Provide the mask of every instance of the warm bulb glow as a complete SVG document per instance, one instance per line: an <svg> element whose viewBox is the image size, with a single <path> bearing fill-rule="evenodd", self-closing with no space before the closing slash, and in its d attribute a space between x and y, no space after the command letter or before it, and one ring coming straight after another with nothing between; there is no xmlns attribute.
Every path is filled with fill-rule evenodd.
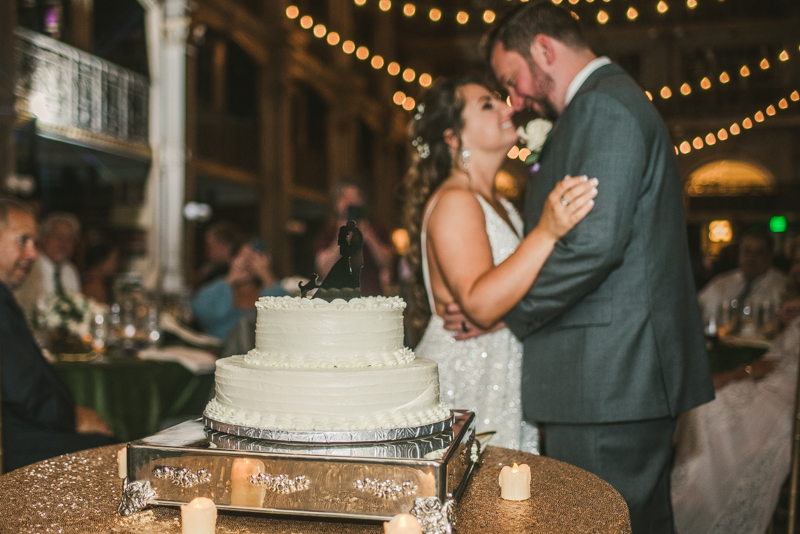
<svg viewBox="0 0 800 534"><path fill-rule="evenodd" d="M711 87L711 83L709 79L710 78L705 77L701 80L700 84L701 88L705 90L709 89Z"/></svg>
<svg viewBox="0 0 800 534"><path fill-rule="evenodd" d="M530 156L531 152L528 148L524 148L522 149L521 149L518 155L519 160L524 161Z"/></svg>
<svg viewBox="0 0 800 534"><path fill-rule="evenodd" d="M694 9L698 4L696 0L687 0L687 7L690 9Z"/></svg>
<svg viewBox="0 0 800 534"><path fill-rule="evenodd" d="M432 83L432 76L426 73L424 73L420 75L419 80L419 84L423 87L429 87Z"/></svg>
<svg viewBox="0 0 800 534"><path fill-rule="evenodd" d="M700 150L699 149L703 148L703 141L700 137L696 137L692 142L692 146L696 149Z"/></svg>
<svg viewBox="0 0 800 534"><path fill-rule="evenodd" d="M405 4L403 8L403 12L406 17L413 17L416 11L416 7L412 4L408 3L406 4Z"/></svg>
<svg viewBox="0 0 800 534"><path fill-rule="evenodd" d="M706 135L705 139L705 143L708 145L712 145L716 144L716 138L713 133L710 133Z"/></svg>
<svg viewBox="0 0 800 534"><path fill-rule="evenodd" d="M659 1L656 7L658 12L662 14L665 13L668 9L668 5L662 0L660 1Z"/></svg>
<svg viewBox="0 0 800 534"><path fill-rule="evenodd" d="M459 24L465 24L468 22L469 16L466 12L462 11L459 11L456 16L456 19Z"/></svg>
<svg viewBox="0 0 800 534"><path fill-rule="evenodd" d="M766 114L769 116L773 116L776 114L776 110L774 106L772 105L770 105L766 110Z"/></svg>
<svg viewBox="0 0 800 534"><path fill-rule="evenodd" d="M410 240L408 232L404 228L400 228L393 231L391 238L396 252L400 255L405 255L407 251L410 244Z"/></svg>
<svg viewBox="0 0 800 534"><path fill-rule="evenodd" d="M311 16L305 15L307 16L303 16L300 20L300 24L302 28L306 29L310 29L313 25L313 20Z"/></svg>
<svg viewBox="0 0 800 534"><path fill-rule="evenodd" d="M569 0L569 3L574 5L577 4L579 0Z"/></svg>
<svg viewBox="0 0 800 534"><path fill-rule="evenodd" d="M800 100L800 93L797 92L799 91L793 91L795 92L791 93L790 98L792 101L796 101Z"/></svg>
<svg viewBox="0 0 800 534"><path fill-rule="evenodd" d="M402 105L406 98L406 94L401 91L397 91L393 96L393 102L398 105Z"/></svg>
<svg viewBox="0 0 800 534"><path fill-rule="evenodd" d="M313 33L317 38L321 38L325 36L327 32L327 31L325 26L321 24L316 24L318 25L314 26Z"/></svg>
<svg viewBox="0 0 800 534"><path fill-rule="evenodd" d="M628 20L635 20L638 16L638 12L635 8L631 7L627 10L626 16L627 15Z"/></svg>
<svg viewBox="0 0 800 534"><path fill-rule="evenodd" d="M667 99L671 97L672 93L669 87L665 86L660 90L660 95L663 99Z"/></svg>
<svg viewBox="0 0 800 534"><path fill-rule="evenodd" d="M785 50L779 54L779 59L782 61L787 61L789 58L788 52Z"/></svg>
<svg viewBox="0 0 800 534"><path fill-rule="evenodd" d="M368 48L364 46L360 46L356 51L356 57L361 60L365 60L369 56L369 52Z"/></svg>
<svg viewBox="0 0 800 534"><path fill-rule="evenodd" d="M440 10L435 8L432 8L429 13L429 17L431 21L436 21L440 20L442 15Z"/></svg>
<svg viewBox="0 0 800 534"><path fill-rule="evenodd" d="M405 110L410 111L414 108L416 104L414 98L407 96L405 100L402 105L402 106Z"/></svg>
<svg viewBox="0 0 800 534"><path fill-rule="evenodd" d="M684 95L689 95L691 92L691 88L688 83L684 83L680 88L680 92Z"/></svg>
<svg viewBox="0 0 800 534"><path fill-rule="evenodd" d="M389 0L380 0L379 3L379 9L380 9L385 12L391 9L391 1Z"/></svg>
<svg viewBox="0 0 800 534"><path fill-rule="evenodd" d="M765 119L764 114L760 111L758 111L754 116L755 121L761 123L759 122L763 122Z"/></svg>
<svg viewBox="0 0 800 534"><path fill-rule="evenodd" d="M748 129L752 128L753 125L751 119L749 118L747 118L743 120L742 124L743 128Z"/></svg>
<svg viewBox="0 0 800 534"><path fill-rule="evenodd" d="M748 67L745 65L740 69L740 73L742 77L746 77L750 75L750 71Z"/></svg>
<svg viewBox="0 0 800 534"><path fill-rule="evenodd" d="M365 5L366 4L366 0L354 0L356 5L361 6Z"/></svg>
<svg viewBox="0 0 800 534"><path fill-rule="evenodd" d="M330 32L327 37L327 41L329 45L333 46L337 45L340 41L340 37L338 33L336 32Z"/></svg>
<svg viewBox="0 0 800 534"><path fill-rule="evenodd" d="M381 69L384 64L384 60L380 55L376 55L372 57L371 62L371 66L375 69Z"/></svg>
<svg viewBox="0 0 800 534"><path fill-rule="evenodd" d="M649 91L645 90L645 93L649 100L653 101L653 97L652 95Z"/></svg>
<svg viewBox="0 0 800 534"><path fill-rule="evenodd" d="M517 463L515 461L512 466L511 471L513 473L517 473L519 472L519 468Z"/></svg>
<svg viewBox="0 0 800 534"><path fill-rule="evenodd" d="M394 76L398 75L401 69L399 64L396 62L391 62L387 67L387 71L390 75Z"/></svg>
<svg viewBox="0 0 800 534"><path fill-rule="evenodd" d="M509 151L507 154L507 157L513 159L517 158L519 154L520 150L517 146L513 146Z"/></svg>
<svg viewBox="0 0 800 534"><path fill-rule="evenodd" d="M767 59L765 57L760 63L759 67L763 70L769 69L770 65Z"/></svg>
<svg viewBox="0 0 800 534"><path fill-rule="evenodd" d="M580 17L574 11L570 11L570 15L576 20L580 20Z"/></svg>
<svg viewBox="0 0 800 534"><path fill-rule="evenodd" d="M729 129L731 134L734 135L738 135L740 132L741 131L738 125L739 124L733 123Z"/></svg>
<svg viewBox="0 0 800 534"><path fill-rule="evenodd" d="M691 150L691 145L686 141L685 141L680 144L679 149L682 154L688 154Z"/></svg>
<svg viewBox="0 0 800 534"><path fill-rule="evenodd" d="M287 18L292 19L296 19L299 15L299 10L296 6L292 5L289 5L286 10L286 14Z"/></svg>
<svg viewBox="0 0 800 534"><path fill-rule="evenodd" d="M788 107L788 101L784 98L780 100L778 106L782 109L787 109Z"/></svg>
<svg viewBox="0 0 800 534"><path fill-rule="evenodd" d="M608 14L604 11L600 10L597 15L597 19L600 24L604 24L608 22L609 18Z"/></svg>
<svg viewBox="0 0 800 534"><path fill-rule="evenodd" d="M679 154L679 150L677 146L673 146L676 156L677 155Z"/></svg>
<svg viewBox="0 0 800 534"><path fill-rule="evenodd" d="M490 10L486 10L483 15L483 20L488 24L492 23L495 20L496 16L494 12Z"/></svg>
<svg viewBox="0 0 800 534"><path fill-rule="evenodd" d="M554 5L560 5L562 1L563 0L551 0Z"/></svg>
<svg viewBox="0 0 800 534"><path fill-rule="evenodd" d="M720 141L724 141L728 139L728 135L727 131L723 128L717 132L717 137Z"/></svg>
<svg viewBox="0 0 800 534"><path fill-rule="evenodd" d="M731 242L733 233L730 222L726 220L718 220L716 221L712 221L709 225L708 237L711 242Z"/></svg>
<svg viewBox="0 0 800 534"><path fill-rule="evenodd" d="M355 50L355 45L352 41L348 40L343 42L342 48L344 53L348 54L352 54Z"/></svg>
<svg viewBox="0 0 800 534"><path fill-rule="evenodd" d="M404 70L402 75L403 79L407 82L411 82L415 79L416 75L415 71L410 68L408 68Z"/></svg>
<svg viewBox="0 0 800 534"><path fill-rule="evenodd" d="M730 80L730 76L727 74L728 73L723 71L720 75L719 80L720 78L720 82L724 84L729 82Z"/></svg>

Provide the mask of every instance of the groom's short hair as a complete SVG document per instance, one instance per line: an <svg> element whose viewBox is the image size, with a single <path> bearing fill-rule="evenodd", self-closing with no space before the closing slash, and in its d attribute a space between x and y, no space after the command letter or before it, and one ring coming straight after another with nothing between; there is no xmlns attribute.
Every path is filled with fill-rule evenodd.
<svg viewBox="0 0 800 534"><path fill-rule="evenodd" d="M491 65L491 55L497 44L502 44L505 49L519 53L525 60L530 60L530 48L536 35L543 34L555 39L575 49L587 48L588 44L583 34L583 30L573 12L553 4L548 0L542 0L530 3L520 3L503 13L483 37L481 46L487 64Z"/></svg>

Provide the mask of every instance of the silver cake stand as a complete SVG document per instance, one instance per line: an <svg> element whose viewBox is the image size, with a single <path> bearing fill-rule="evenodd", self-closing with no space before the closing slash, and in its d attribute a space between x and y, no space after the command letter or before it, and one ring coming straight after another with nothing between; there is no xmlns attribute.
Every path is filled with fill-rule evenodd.
<svg viewBox="0 0 800 534"><path fill-rule="evenodd" d="M295 431L264 429L228 423L215 420L203 413L203 422L206 427L216 431L237 436L270 441L328 444L341 443L372 443L422 438L443 432L451 428L454 421L454 415L452 411L446 419L422 426L390 429L345 431Z"/></svg>

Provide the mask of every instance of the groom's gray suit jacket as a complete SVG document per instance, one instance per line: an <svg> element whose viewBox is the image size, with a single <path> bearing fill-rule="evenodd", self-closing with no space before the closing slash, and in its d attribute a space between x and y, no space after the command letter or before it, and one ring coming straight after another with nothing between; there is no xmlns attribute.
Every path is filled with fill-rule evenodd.
<svg viewBox="0 0 800 534"><path fill-rule="evenodd" d="M596 70L585 82L558 119L542 151L540 170L532 176L526 194L524 214L527 232L539 221L545 200L557 182L567 175L586 175L600 180L592 212L559 242L524 299L504 318L511 329L524 343L522 398L526 417L539 422L586 423L630 421L673 416L714 398L698 305L690 269L680 173L670 138L661 118L644 93L620 67L611 63Z"/></svg>

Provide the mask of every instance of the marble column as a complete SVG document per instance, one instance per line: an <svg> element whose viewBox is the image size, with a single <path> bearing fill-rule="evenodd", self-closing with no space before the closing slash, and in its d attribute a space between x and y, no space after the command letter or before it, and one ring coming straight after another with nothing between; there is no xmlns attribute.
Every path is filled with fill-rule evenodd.
<svg viewBox="0 0 800 534"><path fill-rule="evenodd" d="M183 218L182 211L185 195L186 149L186 43L190 22L190 0L139 0L146 10L146 29L151 78L150 117L150 140L153 157L147 200L149 216L152 225L149 231L149 262L145 284L151 288L158 287L166 293L177 293L184 285Z"/></svg>

